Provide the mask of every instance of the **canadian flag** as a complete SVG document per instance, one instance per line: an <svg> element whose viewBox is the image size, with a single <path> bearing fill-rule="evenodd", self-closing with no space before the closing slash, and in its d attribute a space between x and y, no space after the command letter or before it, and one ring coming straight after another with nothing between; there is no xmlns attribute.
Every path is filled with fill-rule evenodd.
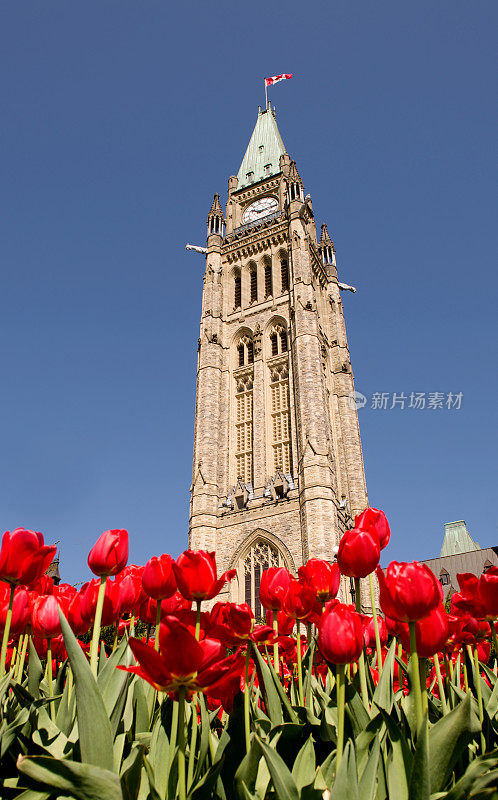
<svg viewBox="0 0 498 800"><path fill-rule="evenodd" d="M286 73L274 76L265 78L265 83L266 87L270 86L283 80L289 79L293 77L292 73Z"/></svg>

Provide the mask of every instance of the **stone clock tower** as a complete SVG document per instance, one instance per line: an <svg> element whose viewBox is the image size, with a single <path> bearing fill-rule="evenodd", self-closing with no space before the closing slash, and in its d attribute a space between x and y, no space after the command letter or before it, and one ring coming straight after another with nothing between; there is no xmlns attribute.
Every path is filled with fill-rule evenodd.
<svg viewBox="0 0 498 800"><path fill-rule="evenodd" d="M350 399L354 389L334 247L324 223L318 240L311 198L305 191L295 163L287 154L277 126L272 106L260 112L237 176L229 177L226 213L216 193L207 220L207 243L198 358L193 469L190 512L189 547L216 551L219 570L237 567L238 575L229 588L230 600L249 602L259 616L259 583L262 570L271 565L285 565L293 572L310 557L334 558L334 548L353 517L368 505L357 411ZM342 588L342 599L350 599L349 578Z"/></svg>

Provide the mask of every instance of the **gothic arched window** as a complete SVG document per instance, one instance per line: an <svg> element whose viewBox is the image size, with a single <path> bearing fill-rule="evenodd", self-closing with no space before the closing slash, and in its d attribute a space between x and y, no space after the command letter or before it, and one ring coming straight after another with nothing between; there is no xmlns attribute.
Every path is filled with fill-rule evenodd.
<svg viewBox="0 0 498 800"><path fill-rule="evenodd" d="M267 542L263 540L258 540L251 548L244 561L244 597L245 601L252 609L257 619L264 615L264 611L261 605L259 594L261 578L262 572L270 567L277 567L281 565L281 561L277 549Z"/></svg>
<svg viewBox="0 0 498 800"><path fill-rule="evenodd" d="M256 302L258 298L257 275L257 269L252 269L250 273L250 302Z"/></svg>
<svg viewBox="0 0 498 800"><path fill-rule="evenodd" d="M288 263L286 259L281 259L281 288L282 292L288 291L289 287L289 282Z"/></svg>
<svg viewBox="0 0 498 800"><path fill-rule="evenodd" d="M270 342L271 356L275 356L284 353L288 352L288 335L286 330L283 325L278 324L273 326L270 333Z"/></svg>
<svg viewBox="0 0 498 800"><path fill-rule="evenodd" d="M267 263L265 265L265 297L269 297L273 295L272 276L272 269L271 264Z"/></svg>
<svg viewBox="0 0 498 800"><path fill-rule="evenodd" d="M241 299L242 295L241 290L241 274L239 270L237 270L234 275L234 308L236 309L241 307Z"/></svg>

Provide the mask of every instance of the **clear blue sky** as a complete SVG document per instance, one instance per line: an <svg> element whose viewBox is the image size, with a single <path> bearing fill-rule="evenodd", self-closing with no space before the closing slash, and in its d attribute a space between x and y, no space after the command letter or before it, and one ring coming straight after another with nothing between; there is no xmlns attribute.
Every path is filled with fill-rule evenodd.
<svg viewBox="0 0 498 800"><path fill-rule="evenodd" d="M385 509L394 533L386 557L409 560L439 554L445 521L463 518L481 546L498 545L496 498L496 292L495 51L498 7L494 0L401 3L397 1L249 3L172 3L155 0L6 1L2 5L0 61L2 88L0 253L1 418L0 519L4 530L20 525L41 530L49 542L61 540L62 578L75 581L87 578L86 556L98 533L109 527L127 527L131 535L131 559L138 563L161 551L177 555L186 545L192 449L195 370L203 268L203 257L185 252L185 242L205 244L206 218L215 190L226 196L227 176L237 171L264 96L263 77L289 70L295 78L272 89L281 135L312 197L317 222L326 221L336 244L340 279L357 287L344 301L356 387L370 399L360 416L370 503ZM369 406L373 392L464 392L461 410L375 410Z"/></svg>

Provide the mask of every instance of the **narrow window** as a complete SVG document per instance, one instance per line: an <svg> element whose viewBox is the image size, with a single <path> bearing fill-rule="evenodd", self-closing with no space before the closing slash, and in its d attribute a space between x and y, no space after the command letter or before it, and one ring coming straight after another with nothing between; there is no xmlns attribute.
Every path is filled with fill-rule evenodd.
<svg viewBox="0 0 498 800"><path fill-rule="evenodd" d="M287 352L288 349L287 334L285 331L281 331L280 335L281 345L281 352Z"/></svg>
<svg viewBox="0 0 498 800"><path fill-rule="evenodd" d="M264 145L260 145L259 148L259 152L262 153L263 153L264 149Z"/></svg>
<svg viewBox="0 0 498 800"><path fill-rule="evenodd" d="M289 283L288 264L286 259L281 259L281 284L282 292L288 291L289 287Z"/></svg>
<svg viewBox="0 0 498 800"><path fill-rule="evenodd" d="M242 387L242 391L238 391L235 396L236 406L235 410L236 428L236 439L235 462L237 479L239 479L245 484L252 483L252 386L249 390Z"/></svg>
<svg viewBox="0 0 498 800"><path fill-rule="evenodd" d="M254 174L255 173L251 171L246 174L246 178L248 182L253 182Z"/></svg>
<svg viewBox="0 0 498 800"><path fill-rule="evenodd" d="M274 356L278 354L278 338L276 333L273 333L270 338L271 346L271 355Z"/></svg>
<svg viewBox="0 0 498 800"><path fill-rule="evenodd" d="M279 376L271 384L271 406L272 428L272 438L274 469L275 472L279 471L285 474L290 474L292 469L291 460L290 426L288 377Z"/></svg>
<svg viewBox="0 0 498 800"><path fill-rule="evenodd" d="M250 341L247 343L247 347L248 363L250 364L254 362L254 352L253 343L254 342Z"/></svg>
<svg viewBox="0 0 498 800"><path fill-rule="evenodd" d="M257 302L257 270L252 270L250 276L250 294L251 302Z"/></svg>
<svg viewBox="0 0 498 800"><path fill-rule="evenodd" d="M264 175L268 176L269 175L271 174L271 164L268 164L264 166Z"/></svg>
<svg viewBox="0 0 498 800"><path fill-rule="evenodd" d="M237 308L241 307L241 276L240 272L235 274L234 283L234 307Z"/></svg>
<svg viewBox="0 0 498 800"><path fill-rule="evenodd" d="M239 367L244 366L245 358L244 344L240 343L237 348L238 354L238 365Z"/></svg>
<svg viewBox="0 0 498 800"><path fill-rule="evenodd" d="M267 264L265 267L265 296L268 297L273 295L272 287L272 270L271 265Z"/></svg>

